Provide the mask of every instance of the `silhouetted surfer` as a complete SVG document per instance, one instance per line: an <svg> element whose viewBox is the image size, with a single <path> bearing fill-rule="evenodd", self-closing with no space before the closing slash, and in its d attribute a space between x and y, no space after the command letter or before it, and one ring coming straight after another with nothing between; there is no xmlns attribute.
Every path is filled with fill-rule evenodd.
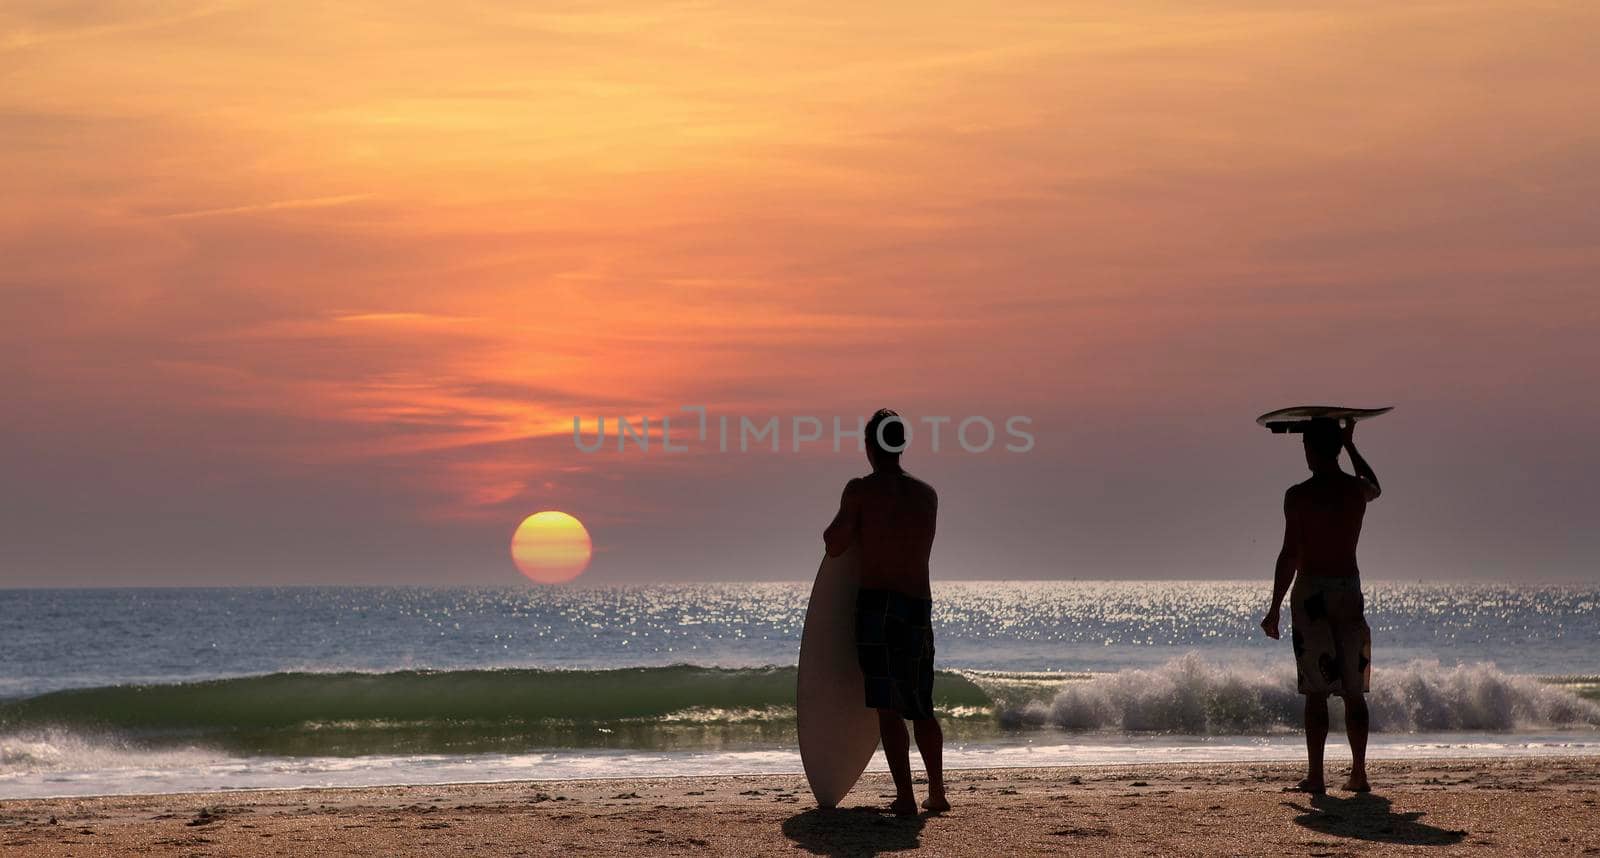
<svg viewBox="0 0 1600 858"><path fill-rule="evenodd" d="M1343 697L1348 738L1353 752L1352 773L1344 789L1361 792L1370 791L1365 765L1369 717L1364 695L1370 688L1371 636L1365 618L1356 555L1366 504L1381 494L1376 475L1353 445L1354 421L1347 421L1342 431L1333 420L1313 420L1304 434L1305 457L1313 476L1287 490L1284 506L1286 525L1283 546L1277 560L1271 609L1261 624L1269 638L1280 638L1280 607L1291 585L1292 640L1296 659L1299 691L1304 695L1309 765L1307 777L1297 788L1318 794L1325 791L1323 756L1329 726L1328 697L1332 693ZM1349 453L1356 475L1344 473L1337 462L1341 447Z"/></svg>
<svg viewBox="0 0 1600 858"><path fill-rule="evenodd" d="M881 741L898 793L889 810L909 816L917 812L909 760L909 741L903 720L913 720L916 741L927 770L929 795L922 807L935 812L949 809L942 774L942 732L934 712L932 697L934 646L931 624L929 561L935 530L938 499L933 488L900 469L900 452L905 446L905 426L897 414L885 408L875 413L864 430L871 475L850 480L844 489L839 512L823 534L828 554L838 557L856 542L860 553L861 587L857 603L856 636L859 659L865 679L865 705L878 711Z"/></svg>

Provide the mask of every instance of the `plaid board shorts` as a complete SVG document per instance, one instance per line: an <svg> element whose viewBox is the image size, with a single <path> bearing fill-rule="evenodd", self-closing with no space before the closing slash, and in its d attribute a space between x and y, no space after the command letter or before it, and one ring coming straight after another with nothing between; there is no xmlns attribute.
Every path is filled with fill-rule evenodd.
<svg viewBox="0 0 1600 858"><path fill-rule="evenodd" d="M895 710L905 719L920 720L933 718L934 645L931 624L931 601L912 597L893 591L862 588L857 596L856 637L859 663L865 678L865 705L870 708Z"/></svg>
<svg viewBox="0 0 1600 858"><path fill-rule="evenodd" d="M1299 693L1343 695L1370 691L1371 659L1371 632L1364 616L1364 599L1358 578L1297 577L1291 593L1292 641L1296 660Z"/></svg>

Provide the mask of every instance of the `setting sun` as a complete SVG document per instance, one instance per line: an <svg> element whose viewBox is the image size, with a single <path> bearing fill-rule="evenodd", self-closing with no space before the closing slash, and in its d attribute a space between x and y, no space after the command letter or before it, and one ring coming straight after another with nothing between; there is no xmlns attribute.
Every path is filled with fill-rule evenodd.
<svg viewBox="0 0 1600 858"><path fill-rule="evenodd" d="M539 512L524 519L515 532L511 546L512 557L519 570L532 581L545 584L562 583L575 579L586 569L592 556L592 543L588 531L578 519L566 513L552 510Z"/></svg>

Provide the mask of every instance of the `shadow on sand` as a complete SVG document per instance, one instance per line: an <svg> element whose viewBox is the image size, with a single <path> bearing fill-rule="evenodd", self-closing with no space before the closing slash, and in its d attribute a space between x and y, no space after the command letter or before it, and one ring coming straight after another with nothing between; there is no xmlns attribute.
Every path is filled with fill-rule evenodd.
<svg viewBox="0 0 1600 858"><path fill-rule="evenodd" d="M919 849L921 832L928 816L904 817L889 816L867 808L835 809L814 808L790 817L782 826L783 833L799 847L813 854L832 856L869 856L881 853Z"/></svg>
<svg viewBox="0 0 1600 858"><path fill-rule="evenodd" d="M1301 826L1324 834L1382 843L1418 845L1448 845L1458 843L1466 837L1466 831L1443 829L1420 822L1423 812L1394 813L1389 799L1373 794L1356 794L1349 797L1322 795L1311 797L1309 807L1289 802L1283 804L1302 813L1293 820Z"/></svg>

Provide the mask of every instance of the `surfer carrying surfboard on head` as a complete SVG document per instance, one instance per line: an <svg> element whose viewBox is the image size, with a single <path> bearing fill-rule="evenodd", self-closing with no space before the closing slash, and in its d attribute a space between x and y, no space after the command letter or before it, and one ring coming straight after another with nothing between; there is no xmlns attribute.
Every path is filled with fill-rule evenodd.
<svg viewBox="0 0 1600 858"><path fill-rule="evenodd" d="M1354 418L1345 418L1342 428L1334 419L1316 418L1304 425L1303 446L1312 477L1289 488L1283 501L1286 524L1283 545L1277 560L1271 606L1260 626L1271 639L1280 638L1280 608L1286 593L1290 596L1293 647L1297 666L1298 689L1305 697L1305 726L1307 731L1308 775L1295 789L1316 794L1326 792L1323 762L1325 742L1329 728L1328 696L1339 695L1344 700L1346 728L1353 758L1351 775L1343 789L1358 792L1370 792L1365 763L1369 716L1364 694L1370 689L1371 637L1365 618L1356 552L1367 504L1381 493L1376 474L1353 445ZM1346 474L1337 462L1341 449L1348 452L1356 474Z"/></svg>
<svg viewBox="0 0 1600 858"><path fill-rule="evenodd" d="M902 470L899 457L906 445L905 422L896 412L884 408L873 415L863 433L872 474L850 480L844 490L839 511L824 533L827 554L838 557L854 545L860 556L860 587L856 604L856 646L864 682L864 706L877 710L880 738L898 793L888 810L899 815L917 814L909 757L909 741L904 721L912 720L916 741L927 771L928 796L921 806L936 813L949 809L942 773L942 731L933 709L934 645L931 626L930 553L935 534L938 498L934 488Z"/></svg>

